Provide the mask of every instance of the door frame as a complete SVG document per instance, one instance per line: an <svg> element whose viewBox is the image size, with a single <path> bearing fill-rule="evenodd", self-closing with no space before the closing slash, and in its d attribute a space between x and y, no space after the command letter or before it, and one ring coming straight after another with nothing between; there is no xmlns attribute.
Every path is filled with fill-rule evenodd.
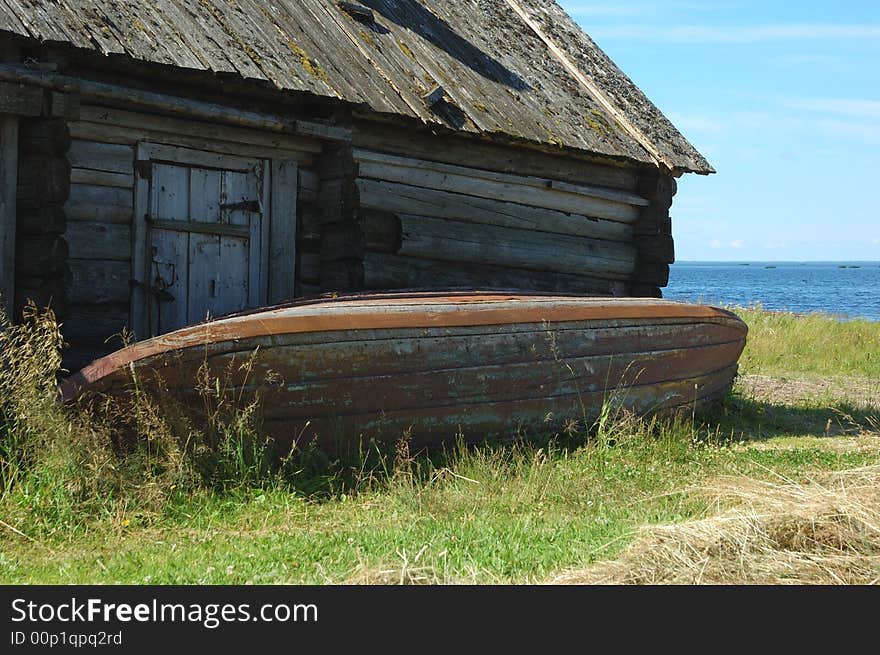
<svg viewBox="0 0 880 655"><path fill-rule="evenodd" d="M266 305L269 300L269 264L270 254L269 243L273 211L282 209L276 201L273 207L272 184L272 161L256 157L241 157L183 147L143 141L138 143L135 161L134 216L132 234L132 271L130 323L136 339L141 340L150 334L148 303L151 302L146 290L151 278L150 255L150 215L152 166L154 162L172 165L245 172L253 170L254 164L262 165L263 186L260 200L262 207L259 234L250 236L258 239L255 249L259 254L259 266L255 267L252 256L248 258L249 276L252 284L256 274L256 306ZM296 199L295 194L293 200L295 226Z"/></svg>

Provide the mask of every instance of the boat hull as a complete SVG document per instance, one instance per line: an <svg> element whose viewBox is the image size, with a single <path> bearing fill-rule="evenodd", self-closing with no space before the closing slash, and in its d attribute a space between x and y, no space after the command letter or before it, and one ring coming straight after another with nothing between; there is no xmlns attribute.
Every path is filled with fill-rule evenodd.
<svg viewBox="0 0 880 655"><path fill-rule="evenodd" d="M95 362L70 378L61 388L65 400L93 394L125 395L132 391L136 375L138 388L181 401L182 407L199 406L197 378L221 380L226 393L239 400L259 397L263 429L283 447L314 442L331 451L349 450L370 439L393 443L405 435L416 448L460 439L472 441L554 429L568 420L590 421L606 403L644 413L699 406L721 397L733 382L748 328L735 314L717 308L647 299L604 299L561 296L461 293L366 296L293 304L215 320L130 346Z"/></svg>

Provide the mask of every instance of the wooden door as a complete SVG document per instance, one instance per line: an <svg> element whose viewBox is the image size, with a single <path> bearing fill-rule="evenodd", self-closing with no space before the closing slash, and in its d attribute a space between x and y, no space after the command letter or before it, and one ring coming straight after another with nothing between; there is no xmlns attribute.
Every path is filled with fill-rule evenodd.
<svg viewBox="0 0 880 655"><path fill-rule="evenodd" d="M135 240L135 266L142 276L135 281L144 309L142 334L154 336L211 318L262 305L267 302L269 211L269 162L154 144L143 144L139 147L136 210L142 225Z"/></svg>

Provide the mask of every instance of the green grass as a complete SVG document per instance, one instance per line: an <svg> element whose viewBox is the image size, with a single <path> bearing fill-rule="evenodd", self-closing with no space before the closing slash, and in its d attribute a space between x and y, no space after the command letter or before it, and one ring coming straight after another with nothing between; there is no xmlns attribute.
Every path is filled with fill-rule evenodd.
<svg viewBox="0 0 880 655"><path fill-rule="evenodd" d="M797 315L790 313L769 312L754 308L745 309L737 308L736 313L748 323L750 330L748 345L741 359L741 370L746 373L774 375L796 373L823 376L857 376L880 380L880 327L878 323L865 320L840 321L831 316L820 314Z"/></svg>
<svg viewBox="0 0 880 655"><path fill-rule="evenodd" d="M559 571L618 556L636 537L640 526L680 522L713 514L719 507L698 489L723 475L766 480L803 480L823 472L880 464L877 407L808 401L792 403L761 402L738 389L710 414L651 421L619 416L601 428L524 442L452 448L431 458L410 455L404 447L384 457L374 454L364 462L335 462L306 457L278 464L262 459L261 442L249 424L249 408L217 408L208 430L178 425L145 401L129 421L147 438L136 444L114 442L102 415L72 416L48 401L45 377L29 358L36 344L52 339L51 325L35 319L28 336L21 333L14 347L20 380L0 380L5 488L0 505L0 583L213 583L438 582L518 583L543 581ZM756 309L739 312L751 326L750 341L743 360L746 372L765 375L877 376L879 324L840 323L828 317L774 316ZM10 396L19 393L38 409L24 411L24 401ZM830 419L837 437L824 437ZM180 449L184 438L200 448Z"/></svg>

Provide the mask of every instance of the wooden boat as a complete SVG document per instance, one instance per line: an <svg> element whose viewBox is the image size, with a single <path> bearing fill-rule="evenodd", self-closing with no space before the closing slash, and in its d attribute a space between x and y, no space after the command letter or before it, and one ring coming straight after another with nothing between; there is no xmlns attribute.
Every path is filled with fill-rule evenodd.
<svg viewBox="0 0 880 655"><path fill-rule="evenodd" d="M723 395L733 382L748 327L733 313L714 307L649 299L620 299L494 292L434 292L361 295L305 301L220 318L131 345L94 362L68 379L60 388L65 401L87 394L124 394L133 388L133 374L140 390L159 390L194 406L197 371L201 366L239 398L259 392L264 429L282 445L315 440L324 448L338 452L370 437L392 443L405 434L415 448L456 439L475 441L491 436L513 436L523 430L550 430L564 420L591 418L605 402L643 412L700 406Z"/></svg>

